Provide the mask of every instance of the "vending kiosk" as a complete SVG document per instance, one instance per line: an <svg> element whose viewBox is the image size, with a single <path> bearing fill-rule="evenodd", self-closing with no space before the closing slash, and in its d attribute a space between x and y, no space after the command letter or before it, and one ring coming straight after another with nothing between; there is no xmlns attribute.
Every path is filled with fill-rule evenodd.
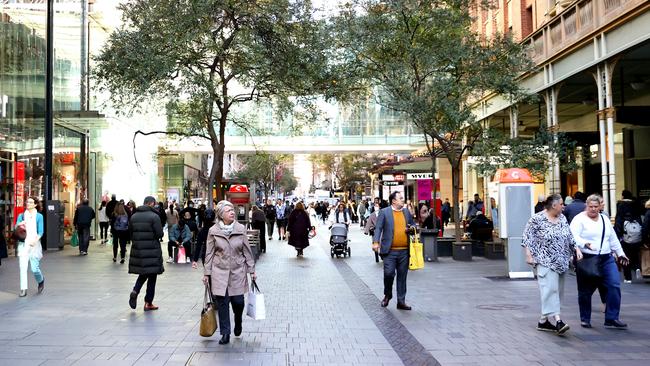
<svg viewBox="0 0 650 366"><path fill-rule="evenodd" d="M527 169L510 168L497 171L494 182L498 185L499 235L503 239L507 260L507 270L509 278L533 278L534 276L531 266L526 263L525 251L521 245L523 240L523 233L527 223L534 213L534 196L533 177Z"/></svg>
<svg viewBox="0 0 650 366"><path fill-rule="evenodd" d="M236 220L247 228L249 223L249 218L248 213L251 207L251 203L250 192L247 186L243 184L233 184L226 193L226 199L234 205L235 207Z"/></svg>

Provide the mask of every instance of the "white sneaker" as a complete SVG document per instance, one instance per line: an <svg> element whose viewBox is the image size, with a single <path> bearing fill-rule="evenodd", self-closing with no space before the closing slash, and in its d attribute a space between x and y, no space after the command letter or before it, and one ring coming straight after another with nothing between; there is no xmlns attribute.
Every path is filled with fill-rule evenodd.
<svg viewBox="0 0 650 366"><path fill-rule="evenodd" d="M186 263L190 263L190 259L188 256L186 259Z"/></svg>
<svg viewBox="0 0 650 366"><path fill-rule="evenodd" d="M637 280L641 280L642 279L642 275L640 269L636 269L635 272L635 276Z"/></svg>
<svg viewBox="0 0 650 366"><path fill-rule="evenodd" d="M630 280L624 280L624 283L626 284L630 284L633 282Z"/></svg>
<svg viewBox="0 0 650 366"><path fill-rule="evenodd" d="M172 257L169 257L167 261L165 262L169 263L173 263L174 261Z"/></svg>

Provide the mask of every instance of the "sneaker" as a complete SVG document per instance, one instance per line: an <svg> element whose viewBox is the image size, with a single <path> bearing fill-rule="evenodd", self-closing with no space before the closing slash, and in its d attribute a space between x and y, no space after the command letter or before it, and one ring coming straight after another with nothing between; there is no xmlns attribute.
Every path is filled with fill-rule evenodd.
<svg viewBox="0 0 650 366"><path fill-rule="evenodd" d="M642 276L640 269L636 269L635 272L635 276L637 280L642 280L643 277Z"/></svg>
<svg viewBox="0 0 650 366"><path fill-rule="evenodd" d="M187 256L185 264L186 263L190 263L190 258L188 257Z"/></svg>
<svg viewBox="0 0 650 366"><path fill-rule="evenodd" d="M538 321L537 327L536 329L540 331L551 331L555 332L557 330L555 326L550 323L548 319L543 323L539 322Z"/></svg>
<svg viewBox="0 0 650 366"><path fill-rule="evenodd" d="M586 328L592 328L592 324L591 326L590 322L585 321L581 321L581 327Z"/></svg>
<svg viewBox="0 0 650 366"><path fill-rule="evenodd" d="M173 263L174 261L172 257L169 257L167 261L165 262L169 263Z"/></svg>
<svg viewBox="0 0 650 366"><path fill-rule="evenodd" d="M633 282L630 280L624 280L624 283L626 284L630 284Z"/></svg>
<svg viewBox="0 0 650 366"><path fill-rule="evenodd" d="M570 327L561 320L558 320L556 325L557 333L558 335L562 335L567 332L570 328Z"/></svg>
<svg viewBox="0 0 650 366"><path fill-rule="evenodd" d="M132 309L136 309L138 293L134 292L136 291L131 291L129 299L129 305Z"/></svg>
<svg viewBox="0 0 650 366"><path fill-rule="evenodd" d="M617 319L618 320L606 320L604 324L604 327L610 329L620 329L622 330L627 329L627 324L624 323Z"/></svg>

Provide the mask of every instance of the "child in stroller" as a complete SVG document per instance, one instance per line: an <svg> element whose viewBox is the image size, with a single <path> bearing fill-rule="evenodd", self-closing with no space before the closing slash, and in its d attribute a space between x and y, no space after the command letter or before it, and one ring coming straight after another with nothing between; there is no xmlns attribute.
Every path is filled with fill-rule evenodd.
<svg viewBox="0 0 650 366"><path fill-rule="evenodd" d="M348 226L343 223L333 223L330 229L331 231L330 241L331 251L331 257L334 258L335 254L337 258L343 255L343 257L350 256L351 252L349 245L348 246L349 241L347 238L348 230Z"/></svg>

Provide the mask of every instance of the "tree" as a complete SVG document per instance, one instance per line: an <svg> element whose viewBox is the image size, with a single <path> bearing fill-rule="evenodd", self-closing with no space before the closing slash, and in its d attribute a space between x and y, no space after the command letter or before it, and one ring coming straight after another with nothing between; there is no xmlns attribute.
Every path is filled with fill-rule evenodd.
<svg viewBox="0 0 650 366"><path fill-rule="evenodd" d="M244 120L235 118L232 112L237 108L244 108L248 103L269 100L286 116L297 102L309 105L316 94L327 99L345 92L346 86L335 78L340 74L335 63L328 63L338 57L329 51L331 40L324 20L315 20L311 2L306 0L276 0L260 1L238 0L223 1L219 0L135 0L119 6L123 16L123 26L109 37L106 46L97 58L98 63L95 73L99 88L110 93L111 101L128 112L148 101L166 100L175 122L167 132L176 135L205 137L209 140L214 156L209 183L221 186L226 129L229 125L246 130L253 127Z"/></svg>
<svg viewBox="0 0 650 366"><path fill-rule="evenodd" d="M354 69L363 64L365 72L358 77L368 80L380 90L377 97L382 105L404 114L424 136L427 148L433 164L432 172L435 176L435 159L439 150L451 164L454 217L458 217L460 173L463 156L483 133L483 127L472 112L477 101L491 93L504 94L513 100L523 94L517 83L517 78L531 66L522 47L506 35L496 34L488 40L471 30L472 12L485 6L473 0L359 0L343 8L338 23L344 48L349 52L348 62ZM456 241L460 240L460 223L455 219Z"/></svg>
<svg viewBox="0 0 650 366"><path fill-rule="evenodd" d="M278 182L278 185L280 189L285 195L288 193L292 192L296 188L298 183L297 180L293 174L293 172L289 170L285 170Z"/></svg>
<svg viewBox="0 0 650 366"><path fill-rule="evenodd" d="M280 159L275 156L262 151L258 151L253 155L245 155L240 157L242 164L242 168L233 174L237 179L249 182L254 183L264 191L264 198L267 200L274 183L275 169L280 163Z"/></svg>
<svg viewBox="0 0 650 366"><path fill-rule="evenodd" d="M372 165L377 159L372 157L368 157L360 154L346 154L339 156L332 154L319 154L317 155L312 155L308 158L317 168L328 174L333 174L338 183L337 188L345 192L349 192L353 187L355 183L362 183L366 181L368 171Z"/></svg>

